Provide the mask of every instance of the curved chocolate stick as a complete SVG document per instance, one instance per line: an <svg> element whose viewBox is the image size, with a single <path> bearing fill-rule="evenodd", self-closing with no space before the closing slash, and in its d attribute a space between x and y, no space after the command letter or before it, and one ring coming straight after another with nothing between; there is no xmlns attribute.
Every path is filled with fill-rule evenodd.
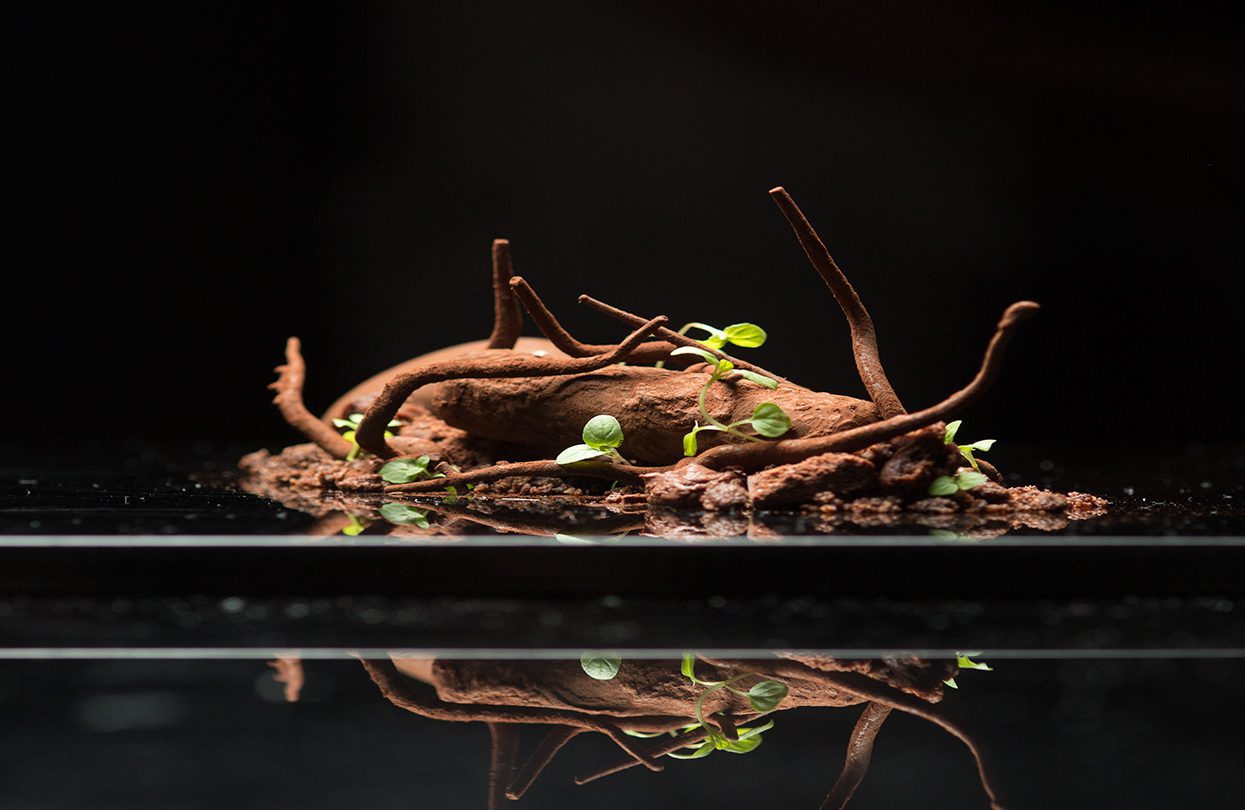
<svg viewBox="0 0 1245 810"><path fill-rule="evenodd" d="M870 701L866 706L854 727L848 743L845 763L842 771L831 791L821 805L819 810L843 810L865 776L869 765L876 736L885 720L890 714L893 708Z"/></svg>
<svg viewBox="0 0 1245 810"><path fill-rule="evenodd" d="M492 246L492 260L494 307L494 325L487 344L488 349L513 349L521 333L522 327L522 316L511 293L510 282L512 275L509 240L503 239L494 239Z"/></svg>
<svg viewBox="0 0 1245 810"><path fill-rule="evenodd" d="M776 187L768 192L793 229L807 257L832 293L848 321L856 367L867 392L883 419L905 414L905 409L892 388L881 363L874 324L862 301L805 216L783 187Z"/></svg>
<svg viewBox="0 0 1245 810"><path fill-rule="evenodd" d="M335 458L345 459L353 447L334 428L311 413L305 406L302 395L305 378L305 365L300 349L300 340L296 337L289 337L285 349L286 363L276 367L279 377L269 388L277 392L273 400L286 422Z"/></svg>

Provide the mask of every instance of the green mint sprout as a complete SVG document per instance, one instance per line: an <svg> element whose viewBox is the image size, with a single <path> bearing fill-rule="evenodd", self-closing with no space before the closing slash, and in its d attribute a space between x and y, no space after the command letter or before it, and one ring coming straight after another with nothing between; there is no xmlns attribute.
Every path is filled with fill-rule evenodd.
<svg viewBox="0 0 1245 810"><path fill-rule="evenodd" d="M332 419L332 424L336 427L345 431L341 437L353 445L346 458L347 461L352 461L358 458L363 452L359 446L356 439L357 428L364 418L364 414L355 413L344 419L338 418ZM403 424L397 419L389 421L387 428L398 428ZM387 430L383 435L386 440L394 438L394 434Z"/></svg>
<svg viewBox="0 0 1245 810"><path fill-rule="evenodd" d="M430 456L423 455L416 458L403 458L395 459L385 464L380 470L381 478L389 483L398 484L408 483L420 480L447 477L442 473L434 473L429 471Z"/></svg>
<svg viewBox="0 0 1245 810"><path fill-rule="evenodd" d="M628 463L617 450L624 440L624 434L621 426L617 419L610 415L596 415L586 423L582 432L583 444L574 445L563 450L556 458L556 463L563 466L599 459Z"/></svg>
<svg viewBox="0 0 1245 810"><path fill-rule="evenodd" d="M760 403L749 418L728 424L721 422L708 413L706 406L706 395L711 385L733 370L744 379L771 389L777 388L777 382L770 378L747 370L737 370L731 361L718 358L706 350L697 347L683 346L672 351L671 355L696 355L712 366L710 375L698 393L698 408L704 423L697 421L690 432L683 437L683 450L686 457L696 456L698 449L697 434L706 431L724 432L749 441L760 441L757 436L741 432L740 427L750 427L758 434L767 438L776 438L785 434L791 427L791 419L777 404L770 402Z"/></svg>

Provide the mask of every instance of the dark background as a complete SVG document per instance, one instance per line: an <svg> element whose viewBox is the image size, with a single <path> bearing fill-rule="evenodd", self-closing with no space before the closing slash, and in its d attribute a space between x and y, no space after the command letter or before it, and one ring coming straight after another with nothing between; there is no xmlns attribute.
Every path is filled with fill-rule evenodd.
<svg viewBox="0 0 1245 810"><path fill-rule="evenodd" d="M316 410L358 380L418 352L486 335L490 325L489 242L496 235L512 239L516 266L585 340L615 340L622 330L574 305L580 291L677 322L754 320L770 329L771 343L749 356L810 386L859 395L844 322L765 191L785 184L820 231L875 316L891 381L911 408L933 403L968 380L1003 306L1021 297L1041 301L1045 311L1023 328L994 392L964 415L968 438L1117 445L1240 439L1242 259L1245 255L1241 22L1180 6L1114 12L1092 4L720 3L698 2L471 5L424 2L336 7L157 4L79 10L40 3L12 19L3 53L6 100L6 444L24 454L139 438L179 447L192 441L277 446L292 440L264 390L288 334L301 335L309 364L308 403Z"/></svg>

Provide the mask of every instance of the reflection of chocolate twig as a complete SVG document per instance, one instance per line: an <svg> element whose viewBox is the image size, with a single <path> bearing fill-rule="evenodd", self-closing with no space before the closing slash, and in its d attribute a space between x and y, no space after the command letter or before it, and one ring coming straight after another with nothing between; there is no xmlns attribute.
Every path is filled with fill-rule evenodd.
<svg viewBox="0 0 1245 810"><path fill-rule="evenodd" d="M605 734L637 763L653 771L662 771L665 765L657 761L634 739L627 736L619 725L600 716L587 713L538 707L498 706L478 707L448 703L437 697L434 690L403 678L391 661L361 659L362 664L385 698L399 707L428 718L449 721L566 726ZM626 724L629 730L664 732L679 728L686 723L686 718L667 716L627 717ZM528 787L543 767L538 761L532 766L536 771L525 779ZM566 740L562 740L548 755L546 764ZM505 759L500 755L496 766L505 770Z"/></svg>
<svg viewBox="0 0 1245 810"><path fill-rule="evenodd" d="M870 701L865 707L853 730L847 746L846 760L842 771L830 793L822 803L820 810L842 810L847 804L865 776L870 762L875 738L882 725L891 712L893 708Z"/></svg>
<svg viewBox="0 0 1245 810"><path fill-rule="evenodd" d="M280 657L268 662L268 666L274 669L273 680L284 685L284 698L288 703L293 703L299 700L301 690L304 683L304 676L301 659L297 657Z"/></svg>

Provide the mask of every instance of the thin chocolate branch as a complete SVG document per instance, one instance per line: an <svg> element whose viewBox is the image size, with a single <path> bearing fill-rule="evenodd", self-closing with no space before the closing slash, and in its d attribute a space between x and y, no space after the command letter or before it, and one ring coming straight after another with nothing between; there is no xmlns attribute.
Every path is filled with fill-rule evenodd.
<svg viewBox="0 0 1245 810"><path fill-rule="evenodd" d="M577 462L572 466L563 466L552 460L504 463L448 475L444 478L426 479L408 483L385 486L385 494L419 494L439 492L447 487L494 481L513 476L533 477L537 476L558 478L585 477L632 483L640 481L642 475L671 470L674 465L648 467L596 461Z"/></svg>
<svg viewBox="0 0 1245 810"><path fill-rule="evenodd" d="M682 748L703 743L708 737L704 734L681 734L661 741L647 749L647 753L650 757L657 758ZM638 763L633 760L622 760L585 775L575 777L574 782L578 785L583 785L631 768Z"/></svg>
<svg viewBox="0 0 1245 810"><path fill-rule="evenodd" d="M522 331L522 318L521 313L510 291L510 282L512 275L509 239L494 239L492 246L492 259L494 310L494 324L486 349L513 349Z"/></svg>
<svg viewBox="0 0 1245 810"><path fill-rule="evenodd" d="M862 781L869 766L876 736L884 722L891 712L893 708L870 701L865 707L853 729L849 739L844 767L834 786L821 805L819 810L843 810Z"/></svg>
<svg viewBox="0 0 1245 810"><path fill-rule="evenodd" d="M487 725L490 736L490 764L488 786L488 810L501 810L505 803L504 789L511 779L513 774L518 742L518 729L514 726L489 721Z"/></svg>
<svg viewBox="0 0 1245 810"><path fill-rule="evenodd" d="M551 729L541 740L536 748L506 788L505 795L509 800L519 800L527 791L565 744L578 735L584 733L586 729L570 726L559 726Z"/></svg>
<svg viewBox="0 0 1245 810"><path fill-rule="evenodd" d="M551 341L559 350L572 357L587 357L608 351L611 347L607 345L583 343L572 336L560 323L524 278L517 276L510 280L510 286L543 335ZM666 341L644 342L634 350L630 359L632 363L647 363L670 359L669 354L676 346Z"/></svg>
<svg viewBox="0 0 1245 810"><path fill-rule="evenodd" d="M896 395L881 364L873 321L858 295L802 212L784 188L776 187L768 192L793 229L806 255L839 304L849 324L855 361L861 380L883 419L905 414L906 410Z"/></svg>
<svg viewBox="0 0 1245 810"><path fill-rule="evenodd" d="M738 359L719 350L715 350L695 340L663 326L655 332L660 337L679 346L691 346L708 352L718 358L729 360L738 368L746 369L771 378L780 383L791 384L786 378L752 363ZM578 302L633 327L645 321L643 317L625 311L600 301L587 295L580 295Z"/></svg>
<svg viewBox="0 0 1245 810"><path fill-rule="evenodd" d="M302 396L305 377L305 365L300 349L300 340L296 337L289 337L285 350L286 363L276 367L278 379L268 387L277 392L273 400L286 422L335 458L345 459L353 447L334 428L319 419L306 408Z"/></svg>
<svg viewBox="0 0 1245 810"><path fill-rule="evenodd" d="M428 384L458 379L486 379L555 376L596 370L627 359L637 346L656 328L668 322L665 316L658 316L639 327L608 352L588 358L566 358L540 357L506 352L488 355L477 355L430 363L422 368L399 375L389 381L370 407L356 431L356 440L361 448L382 458L389 458L397 455L384 438L385 428L406 400L416 389Z"/></svg>
<svg viewBox="0 0 1245 810"><path fill-rule="evenodd" d="M979 398L989 387L998 374L1005 348L1020 323L1038 311L1039 305L1028 300L1010 305L1002 317L988 346L978 373L968 385L941 402L924 410L887 419L827 436L743 444L719 445L691 459L684 459L683 464L693 461L717 469L735 465L751 472L772 464L793 463L825 452L849 452L885 441L950 417Z"/></svg>

